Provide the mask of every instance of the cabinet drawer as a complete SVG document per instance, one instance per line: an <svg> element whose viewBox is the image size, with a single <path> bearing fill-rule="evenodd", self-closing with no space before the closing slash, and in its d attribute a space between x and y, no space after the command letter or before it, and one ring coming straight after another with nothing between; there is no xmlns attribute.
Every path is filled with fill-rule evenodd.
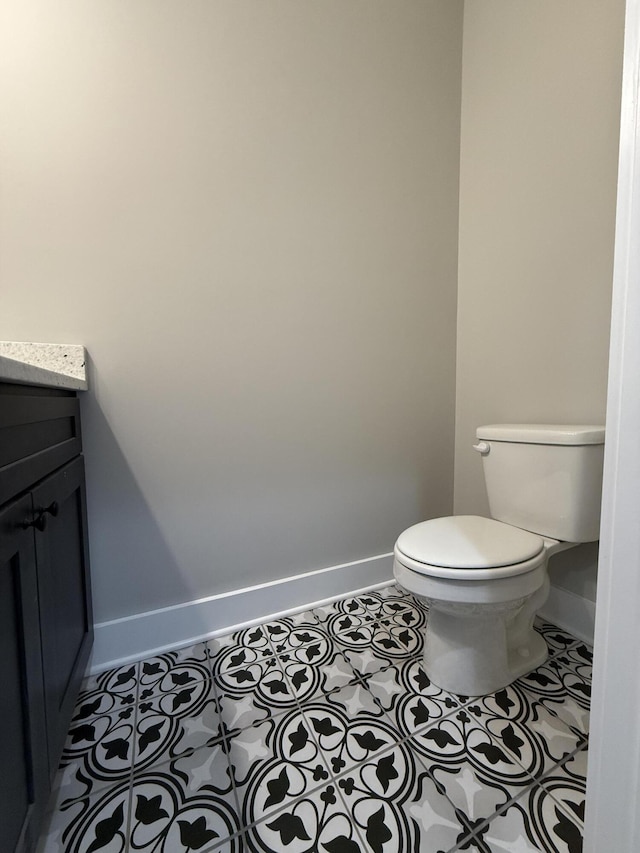
<svg viewBox="0 0 640 853"><path fill-rule="evenodd" d="M0 505L7 501L80 453L82 448L80 427L79 404L75 395L63 392L37 391L16 386L0 385Z"/></svg>

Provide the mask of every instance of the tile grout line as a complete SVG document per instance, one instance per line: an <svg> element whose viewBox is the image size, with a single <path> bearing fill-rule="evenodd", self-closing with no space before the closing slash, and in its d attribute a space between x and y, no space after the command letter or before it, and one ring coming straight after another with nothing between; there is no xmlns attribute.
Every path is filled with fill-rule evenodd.
<svg viewBox="0 0 640 853"><path fill-rule="evenodd" d="M522 799L531 791L537 787L543 787L541 780L550 774L545 774L545 776L533 781L533 783L521 791L517 796L513 797L500 807L494 811L494 813L484 820L482 824L472 833L472 838L477 838L490 824L495 818L500 816L515 804L518 800ZM576 754L581 751L580 746L565 759L555 768L569 761ZM464 839L449 853L456 853L457 850L462 849L462 843L470 839ZM549 794L566 815L566 810L556 799L550 791Z"/></svg>
<svg viewBox="0 0 640 853"><path fill-rule="evenodd" d="M526 795L535 788L544 788L543 781L560 767L569 762L576 755L585 749L584 744L582 744L566 756L551 769L538 778L534 778L532 783L497 809L476 830L473 837L477 836L488 827L492 820L506 812L515 803ZM567 813L566 808L554 797L552 792L547 792L566 815ZM575 816L570 816L573 821ZM457 846L455 850L461 849Z"/></svg>
<svg viewBox="0 0 640 853"><path fill-rule="evenodd" d="M551 790L548 790L548 794L563 812L569 816L573 820L579 820L581 830L584 830L584 821L567 811L566 805L560 802ZM586 748L584 744L579 746L568 756L554 768L555 771L567 764L575 757ZM550 773L546 774L538 780L537 784L547 790L544 785L544 780L552 774Z"/></svg>
<svg viewBox="0 0 640 853"><path fill-rule="evenodd" d="M131 766L129 776L129 780L127 802L128 802L126 840L124 853L130 853L131 845L132 818L133 806L134 769L136 752L137 732L138 712L140 688L140 682L142 663L141 661L136 664L136 679L133 721L132 732L132 747Z"/></svg>
<svg viewBox="0 0 640 853"><path fill-rule="evenodd" d="M242 811L231 765L229 745L230 741L226 728L226 724L220 718L220 723L225 726L222 741L224 744L223 750L225 755L227 766L227 771L231 785L233 798L236 807L239 827L239 831L228 837L229 838L237 837L240 838L244 835L245 828L242 822ZM220 696L214 672L214 657L207 641L206 646L212 684L216 705L216 710L219 715L220 703ZM220 840L221 844L228 839ZM215 850L215 847L210 850Z"/></svg>

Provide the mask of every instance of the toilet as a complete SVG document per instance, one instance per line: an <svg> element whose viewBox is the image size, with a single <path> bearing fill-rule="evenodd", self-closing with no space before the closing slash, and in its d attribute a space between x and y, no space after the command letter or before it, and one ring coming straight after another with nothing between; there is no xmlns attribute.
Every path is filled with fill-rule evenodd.
<svg viewBox="0 0 640 853"><path fill-rule="evenodd" d="M477 428L475 449L482 457L491 517L455 516L426 520L407 529L399 536L394 549L394 577L402 587L428 603L429 613L425 636L424 665L430 681L443 689L468 696L480 696L500 690L547 660L547 646L542 636L532 628L535 616L546 600L549 591L548 558L556 552L598 539L605 429L601 426L520 424L496 424Z"/></svg>

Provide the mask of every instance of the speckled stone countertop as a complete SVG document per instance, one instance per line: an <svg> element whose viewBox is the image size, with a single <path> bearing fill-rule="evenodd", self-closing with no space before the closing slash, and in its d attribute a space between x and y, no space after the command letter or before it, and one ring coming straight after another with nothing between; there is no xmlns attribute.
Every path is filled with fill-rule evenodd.
<svg viewBox="0 0 640 853"><path fill-rule="evenodd" d="M0 381L74 390L87 390L88 386L86 372L86 353L83 345L0 341Z"/></svg>

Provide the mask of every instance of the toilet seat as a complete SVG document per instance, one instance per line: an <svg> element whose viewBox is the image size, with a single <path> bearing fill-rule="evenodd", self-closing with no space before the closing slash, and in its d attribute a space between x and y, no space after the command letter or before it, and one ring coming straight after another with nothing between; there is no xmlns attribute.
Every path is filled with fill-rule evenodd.
<svg viewBox="0 0 640 853"><path fill-rule="evenodd" d="M545 543L542 537L496 520L477 516L450 516L422 522L407 529L399 537L394 550L395 559L408 569L427 576L454 579L461 581L474 581L519 575L533 570L545 562Z"/></svg>

